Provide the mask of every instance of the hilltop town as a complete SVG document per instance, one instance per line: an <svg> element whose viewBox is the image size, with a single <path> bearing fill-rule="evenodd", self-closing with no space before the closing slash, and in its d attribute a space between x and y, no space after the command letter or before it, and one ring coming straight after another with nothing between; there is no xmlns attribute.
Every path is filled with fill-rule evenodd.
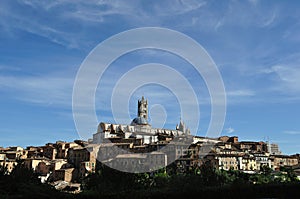
<svg viewBox="0 0 300 199"><path fill-rule="evenodd" d="M150 172L167 166L172 163L176 165L181 172L187 171L191 168L198 167L208 162L217 170L237 170L251 174L259 173L263 167L268 167L274 171L278 171L283 167L288 167L294 169L299 179L300 177L299 166L300 158L299 154L291 155L285 155L281 153L277 144L260 141L240 141L237 136L223 136L215 138L196 136L191 135L190 131L182 121L173 129L168 129L152 128L148 121L148 101L143 97L138 102L138 106L137 117L132 120L131 124L113 124L101 122L98 126L97 132L88 140L75 140L72 142L58 141L54 143L48 143L43 146L29 146L25 148L16 146L4 148L0 146L0 164L8 175L17 164L23 164L26 168L31 169L38 174L42 183L50 183L57 189L63 189L67 187L71 187L75 190L80 191L80 184L82 179L92 173L97 172L97 164L105 164L115 169L128 172Z"/></svg>

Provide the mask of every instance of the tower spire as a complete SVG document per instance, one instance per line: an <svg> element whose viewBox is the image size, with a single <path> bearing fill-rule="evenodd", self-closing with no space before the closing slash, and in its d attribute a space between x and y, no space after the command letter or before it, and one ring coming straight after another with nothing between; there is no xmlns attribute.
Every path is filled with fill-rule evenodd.
<svg viewBox="0 0 300 199"><path fill-rule="evenodd" d="M147 99L146 101L143 95L141 100L138 100L138 115L137 115L138 117L142 117L146 119L147 121L148 119L148 104Z"/></svg>

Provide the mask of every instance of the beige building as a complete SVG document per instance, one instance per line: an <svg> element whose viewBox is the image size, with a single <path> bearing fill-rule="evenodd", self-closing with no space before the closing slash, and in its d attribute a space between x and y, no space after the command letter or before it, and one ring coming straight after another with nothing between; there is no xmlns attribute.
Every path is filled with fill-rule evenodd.
<svg viewBox="0 0 300 199"><path fill-rule="evenodd" d="M14 168L17 164L17 162L13 160L3 160L5 161L0 161L0 166L1 166L7 169L7 173L10 173Z"/></svg>
<svg viewBox="0 0 300 199"><path fill-rule="evenodd" d="M267 167L271 168L271 160L269 158L269 153L260 153L259 152L251 154L254 156L256 160L257 170L260 170L263 166L267 166Z"/></svg>
<svg viewBox="0 0 300 199"><path fill-rule="evenodd" d="M131 153L133 154L120 154L115 157L109 164L110 165L114 168L121 168L125 170L130 171L141 170L146 168L147 156L146 154L137 154Z"/></svg>
<svg viewBox="0 0 300 199"><path fill-rule="evenodd" d="M257 167L256 158L252 155L247 154L240 157L240 170L247 171L256 171L260 169Z"/></svg>
<svg viewBox="0 0 300 199"><path fill-rule="evenodd" d="M29 169L32 169L34 171L38 171L40 169L39 166L39 164L42 162L46 164L44 165L50 165L50 160L46 158L28 158L24 160L24 166ZM42 165L42 164L40 165L41 167Z"/></svg>
<svg viewBox="0 0 300 199"><path fill-rule="evenodd" d="M262 142L245 141L241 141L243 142L239 142L235 144L237 148L239 148L244 151L248 151L251 152L249 151L262 152L268 152L268 147L266 143Z"/></svg>
<svg viewBox="0 0 300 199"><path fill-rule="evenodd" d="M89 173L95 172L96 164L96 160L98 153L99 148L100 146L95 144L91 144L86 147L83 147L79 146L74 148L70 148L68 151L67 160L75 169L74 173L76 174L75 179L84 177Z"/></svg>
<svg viewBox="0 0 300 199"><path fill-rule="evenodd" d="M35 172L39 174L40 175L44 176L48 174L49 173L51 168L51 164L50 161L43 161L39 162L35 169Z"/></svg>
<svg viewBox="0 0 300 199"><path fill-rule="evenodd" d="M4 151L6 155L6 158L12 160L22 159L26 158L26 152L22 147L16 146L18 147L10 147Z"/></svg>
<svg viewBox="0 0 300 199"><path fill-rule="evenodd" d="M42 156L50 159L53 160L55 159L57 152L57 150L52 143L47 143L46 145L41 147L42 151Z"/></svg>
<svg viewBox="0 0 300 199"><path fill-rule="evenodd" d="M6 160L6 153L4 152L0 152L0 162Z"/></svg>
<svg viewBox="0 0 300 199"><path fill-rule="evenodd" d="M167 166L167 154L163 153L164 152L155 151L148 154L149 164L149 169L153 171L154 170L156 170Z"/></svg>
<svg viewBox="0 0 300 199"><path fill-rule="evenodd" d="M220 169L227 170L231 169L238 170L240 166L239 157L239 156L231 154L217 154L216 158L218 161L219 170Z"/></svg>
<svg viewBox="0 0 300 199"><path fill-rule="evenodd" d="M71 148L68 152L67 158L68 162L72 164L75 168L79 168L82 161L83 162L96 162L96 159L98 151L99 146L95 145L89 145L89 147L87 148L81 147Z"/></svg>
<svg viewBox="0 0 300 199"><path fill-rule="evenodd" d="M154 151L154 152L142 154L140 153L135 153L119 154L114 158L103 162L114 168L120 168L124 170L132 172L139 171L153 171L163 167L167 166L167 156L166 154L162 152Z"/></svg>
<svg viewBox="0 0 300 199"><path fill-rule="evenodd" d="M57 141L54 145L54 146L57 150L56 157L58 159L66 159L67 157L67 153L70 148L73 148L79 146L77 143L73 142L67 142L61 141Z"/></svg>
<svg viewBox="0 0 300 199"><path fill-rule="evenodd" d="M26 155L28 159L29 158L42 157L42 148L38 147L30 146L28 146L25 151L26 151Z"/></svg>
<svg viewBox="0 0 300 199"><path fill-rule="evenodd" d="M62 180L63 181L70 182L74 179L75 173L74 175L75 169L73 168L65 168L67 169L63 169L55 170L53 173L53 180L56 181Z"/></svg>
<svg viewBox="0 0 300 199"><path fill-rule="evenodd" d="M279 167L290 166L294 166L298 164L299 163L298 158L294 156L282 155L271 155L270 158L272 160L271 165L272 169L274 170L278 170L281 168Z"/></svg>
<svg viewBox="0 0 300 199"><path fill-rule="evenodd" d="M56 160L52 160L50 161L51 167L50 171L51 170L52 171L61 169L63 167L68 167L68 164L67 159L54 159Z"/></svg>
<svg viewBox="0 0 300 199"><path fill-rule="evenodd" d="M270 145L269 143L269 151L271 155L281 155L281 152L279 148L279 145L275 143L271 143Z"/></svg>

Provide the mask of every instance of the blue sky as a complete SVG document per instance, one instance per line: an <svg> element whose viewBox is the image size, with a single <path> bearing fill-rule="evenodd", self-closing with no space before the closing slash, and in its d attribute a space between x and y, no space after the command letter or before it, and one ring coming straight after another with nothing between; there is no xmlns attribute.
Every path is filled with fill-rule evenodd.
<svg viewBox="0 0 300 199"><path fill-rule="evenodd" d="M227 96L227 114L222 135L237 135L242 140L269 140L278 144L284 153L291 154L300 152L300 40L300 17L298 1L183 1L89 1L53 0L49 1L29 0L18 1L2 0L0 6L0 108L1 112L0 123L0 146L21 145L19 146L40 145L58 140L70 141L80 138L75 127L72 114L72 90L77 71L89 52L101 42L114 35L132 28L149 27L164 27L184 33L195 40L204 47L216 64L223 78ZM195 90L200 101L201 118L198 131L192 133L205 136L210 117L209 96L204 84L184 60L169 53L152 50L142 50L122 56L111 65L101 80L106 86L97 88L96 103L98 121L113 121L110 109L112 86L124 73L134 66L154 62L171 66L180 72L193 84L199 85ZM142 95L146 96L152 109L151 120L153 124L161 125L161 117L166 120L165 128L173 128L181 117L177 102L170 90L154 85L146 85L134 91L129 101L130 117L136 117L136 100ZM164 78L172 78L165 74L157 74ZM189 125L193 121L189 117L185 122ZM124 121L130 122L130 118Z"/></svg>

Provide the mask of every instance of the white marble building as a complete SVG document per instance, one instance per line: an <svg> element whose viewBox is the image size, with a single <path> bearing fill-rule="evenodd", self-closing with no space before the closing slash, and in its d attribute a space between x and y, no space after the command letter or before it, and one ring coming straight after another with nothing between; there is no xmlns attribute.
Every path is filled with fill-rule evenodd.
<svg viewBox="0 0 300 199"><path fill-rule="evenodd" d="M101 122L98 126L97 133L93 134L93 143L104 143L106 138L122 138L126 139L133 138L142 139L142 144L148 144L153 143L158 141L158 136L159 134L177 137L178 136L190 135L190 129L186 128L184 123L181 120L179 125L177 125L175 130L167 129L156 128L152 128L148 121L148 102L142 96L142 99L138 101L138 113L137 117L133 119L130 125L126 124L114 124Z"/></svg>

